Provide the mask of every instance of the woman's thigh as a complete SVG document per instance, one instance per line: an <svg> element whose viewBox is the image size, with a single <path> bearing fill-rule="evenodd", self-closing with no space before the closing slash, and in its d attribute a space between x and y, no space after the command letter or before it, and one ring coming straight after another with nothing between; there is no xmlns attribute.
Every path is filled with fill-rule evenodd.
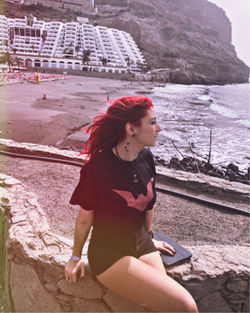
<svg viewBox="0 0 250 313"><path fill-rule="evenodd" d="M139 259L140 260L156 269L160 271L166 275L166 271L164 266L159 252L157 251L155 252L149 253L141 256Z"/></svg>
<svg viewBox="0 0 250 313"><path fill-rule="evenodd" d="M144 305L147 308L154 311L167 312L198 312L194 301L190 294L180 285L175 281L157 269L148 264L147 264L140 260L130 256L127 256L122 258L101 274L97 276L97 279L106 287L115 293L120 295L128 299Z"/></svg>

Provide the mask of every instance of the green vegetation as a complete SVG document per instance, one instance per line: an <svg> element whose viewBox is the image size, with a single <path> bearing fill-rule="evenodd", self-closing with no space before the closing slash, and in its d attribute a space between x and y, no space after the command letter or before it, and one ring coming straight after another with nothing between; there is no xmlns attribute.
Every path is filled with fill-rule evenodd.
<svg viewBox="0 0 250 313"><path fill-rule="evenodd" d="M8 219L6 215L6 211L8 207L8 200L3 198L1 198L0 209L0 270L0 313L7 312L11 311L11 298L9 286L9 277L8 262L6 248L6 242L8 234L7 235L8 227Z"/></svg>

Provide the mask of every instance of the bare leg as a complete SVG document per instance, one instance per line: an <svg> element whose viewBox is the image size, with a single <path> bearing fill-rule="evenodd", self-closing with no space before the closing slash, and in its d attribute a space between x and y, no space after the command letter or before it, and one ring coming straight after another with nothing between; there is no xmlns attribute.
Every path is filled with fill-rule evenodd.
<svg viewBox="0 0 250 313"><path fill-rule="evenodd" d="M160 312L198 312L196 305L192 297L188 292L188 291L171 278L152 266L140 260L130 256L126 256L119 260L103 273L96 278L106 287L115 293L135 302L145 305L147 309ZM150 254L147 254L147 262L148 260Z"/></svg>
<svg viewBox="0 0 250 313"><path fill-rule="evenodd" d="M140 260L149 265L160 271L166 275L166 271L164 266L159 252L151 252L153 253L146 254L141 256L139 259Z"/></svg>

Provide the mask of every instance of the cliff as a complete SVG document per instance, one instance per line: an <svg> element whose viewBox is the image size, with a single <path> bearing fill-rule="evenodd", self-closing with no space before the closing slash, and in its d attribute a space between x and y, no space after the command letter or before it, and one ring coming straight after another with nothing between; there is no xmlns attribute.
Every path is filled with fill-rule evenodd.
<svg viewBox="0 0 250 313"><path fill-rule="evenodd" d="M244 83L249 81L249 68L237 57L235 49L231 43L232 35L231 23L222 9L206 0L125 0L95 0L99 15L85 15L90 18L91 23L115 28L129 32L133 37L146 58L148 64L153 68L167 68L158 75L166 81L189 84L213 84ZM39 19L68 21L76 19L76 15L84 15L83 11L78 14L72 12L47 8L40 5L21 6L14 3L6 2L4 10L0 10L4 14L9 17L22 17L31 13Z"/></svg>
<svg viewBox="0 0 250 313"><path fill-rule="evenodd" d="M237 57L235 49L231 43L232 37L231 23L225 14L224 10L211 3L206 0L159 0L155 1L143 0L132 0L127 7L123 6L118 11L117 6L100 5L100 3L106 4L106 1L98 0L98 8L99 12L98 16L90 20L95 24L116 28L129 32L131 34L142 51L149 65L153 68L166 68L165 77L170 81L176 83L220 84L233 83L241 83L248 82L249 76L249 68Z"/></svg>

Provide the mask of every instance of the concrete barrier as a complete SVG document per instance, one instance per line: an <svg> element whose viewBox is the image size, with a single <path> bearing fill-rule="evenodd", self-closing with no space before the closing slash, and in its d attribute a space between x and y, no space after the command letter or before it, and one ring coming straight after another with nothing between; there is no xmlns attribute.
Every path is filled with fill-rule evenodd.
<svg viewBox="0 0 250 313"><path fill-rule="evenodd" d="M0 223L1 235L0 239L1 255L1 272L0 281L2 288L5 292L5 300L2 310L17 312L143 312L144 308L119 297L109 291L91 277L87 269L87 275L73 286L64 279L64 267L71 253L72 241L66 238L51 232L45 213L38 203L36 195L26 190L25 186L15 179L2 173L0 177ZM166 269L169 275L186 287L196 299L200 312L248 312L249 270L249 246L189 246L188 249L192 251L193 257L189 262ZM83 252L83 258L87 264L87 244Z"/></svg>

